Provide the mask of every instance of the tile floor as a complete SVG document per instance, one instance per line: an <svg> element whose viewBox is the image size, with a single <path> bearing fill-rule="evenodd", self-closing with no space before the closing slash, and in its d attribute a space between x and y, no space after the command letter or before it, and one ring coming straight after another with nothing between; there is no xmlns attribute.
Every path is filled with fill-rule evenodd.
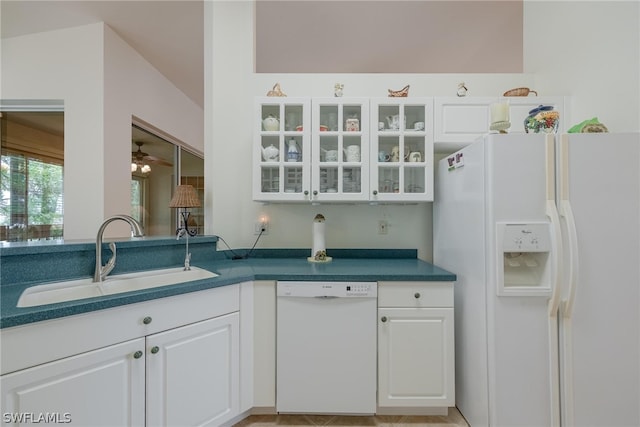
<svg viewBox="0 0 640 427"><path fill-rule="evenodd" d="M274 414L264 415L253 415L232 426L235 427L265 427L288 426L308 427L317 426L347 426L351 427L360 426L393 427L469 427L465 420L455 408L450 408L447 416L414 416L392 415L362 416L300 415L278 415Z"/></svg>

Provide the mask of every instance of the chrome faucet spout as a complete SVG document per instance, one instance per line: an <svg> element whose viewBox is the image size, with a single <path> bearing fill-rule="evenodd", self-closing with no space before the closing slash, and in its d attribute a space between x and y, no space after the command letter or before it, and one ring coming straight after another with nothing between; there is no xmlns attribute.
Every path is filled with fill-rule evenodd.
<svg viewBox="0 0 640 427"><path fill-rule="evenodd" d="M114 221L119 220L125 221L130 225L133 237L141 237L145 235L140 224L132 217L128 215L114 215L104 220L98 231L96 239L96 261L93 282L102 282L115 266L116 256L116 247L114 242L110 243L110 248L112 252L112 255L110 259L104 267L102 265L102 249L103 235L107 225Z"/></svg>

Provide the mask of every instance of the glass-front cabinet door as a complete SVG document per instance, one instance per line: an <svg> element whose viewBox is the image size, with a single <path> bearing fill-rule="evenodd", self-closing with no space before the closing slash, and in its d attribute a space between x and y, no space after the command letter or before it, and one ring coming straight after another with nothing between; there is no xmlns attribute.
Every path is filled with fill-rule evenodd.
<svg viewBox="0 0 640 427"><path fill-rule="evenodd" d="M311 178L311 201L361 201L368 200L369 176L369 98L335 98L312 98L312 151Z"/></svg>
<svg viewBox="0 0 640 427"><path fill-rule="evenodd" d="M421 202L433 200L433 127L432 119L433 98L372 98L371 103L371 111L370 199L376 201L412 201Z"/></svg>
<svg viewBox="0 0 640 427"><path fill-rule="evenodd" d="M255 111L256 123L254 154L253 199L257 201L308 201L310 192L311 141L310 134L311 103L309 98L281 97L260 97L255 100Z"/></svg>

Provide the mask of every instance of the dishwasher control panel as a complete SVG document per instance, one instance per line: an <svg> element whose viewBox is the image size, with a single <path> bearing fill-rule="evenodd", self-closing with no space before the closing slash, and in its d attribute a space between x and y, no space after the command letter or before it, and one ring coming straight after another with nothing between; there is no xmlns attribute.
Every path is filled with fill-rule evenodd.
<svg viewBox="0 0 640 427"><path fill-rule="evenodd" d="M327 298L335 298L342 297L349 298L370 297L377 298L377 282L320 282L298 281L277 281L277 297L304 297Z"/></svg>

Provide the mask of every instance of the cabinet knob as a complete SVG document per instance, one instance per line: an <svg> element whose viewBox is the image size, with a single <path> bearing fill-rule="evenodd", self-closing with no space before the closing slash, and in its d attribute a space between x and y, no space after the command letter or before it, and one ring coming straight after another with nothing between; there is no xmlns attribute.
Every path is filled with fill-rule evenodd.
<svg viewBox="0 0 640 427"><path fill-rule="evenodd" d="M148 316L143 319L143 323L146 325L150 324L152 322L152 318L149 316Z"/></svg>
<svg viewBox="0 0 640 427"><path fill-rule="evenodd" d="M309 195L309 191L307 190L305 190L304 193L305 196L308 196Z"/></svg>
<svg viewBox="0 0 640 427"><path fill-rule="evenodd" d="M387 322L387 320L388 320L386 316L383 316L381 319L382 322Z"/></svg>
<svg viewBox="0 0 640 427"><path fill-rule="evenodd" d="M378 194L378 191L377 190L373 190L373 194L374 196Z"/></svg>
<svg viewBox="0 0 640 427"><path fill-rule="evenodd" d="M135 359L139 359L143 356L143 352L141 351L136 351L133 356Z"/></svg>
<svg viewBox="0 0 640 427"><path fill-rule="evenodd" d="M314 190L313 193L314 196L317 196L318 192L317 190Z"/></svg>
<svg viewBox="0 0 640 427"><path fill-rule="evenodd" d="M414 294L414 296L417 300L418 299L421 297L421 294L417 292Z"/></svg>
<svg viewBox="0 0 640 427"><path fill-rule="evenodd" d="M159 351L159 347L157 346L153 346L151 349L151 353L154 354L158 353Z"/></svg>

